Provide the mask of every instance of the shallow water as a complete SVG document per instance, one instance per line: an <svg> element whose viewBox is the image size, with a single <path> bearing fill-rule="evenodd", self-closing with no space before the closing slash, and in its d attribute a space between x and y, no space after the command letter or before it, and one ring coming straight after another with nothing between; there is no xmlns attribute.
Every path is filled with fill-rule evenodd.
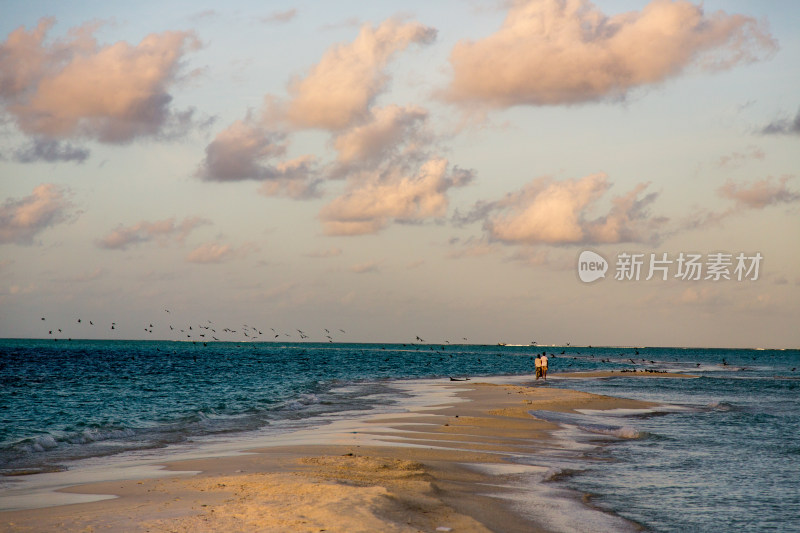
<svg viewBox="0 0 800 533"><path fill-rule="evenodd" d="M399 381L452 376L513 376L532 373L534 354L548 351L552 380L535 386L556 386L658 402L668 407L642 412L582 413L580 417L562 417L564 446L574 445L569 455L544 450L537 464L545 466L554 484L590 494L592 504L637 522L654 531L791 531L800 512L799 379L800 353L796 350L737 350L443 345L274 343L193 343L185 342L0 340L0 473L0 494L26 476L8 475L63 470L94 462L101 466L116 458L152 455L165 447L195 449L205 442L244 442L249 438L268 439L302 427L317 426L358 413L392 409L417 397L395 386ZM657 379L625 378L578 380L557 379L557 371L612 370L675 371L700 375L699 379ZM571 525L553 524L559 530L590 531L596 516L589 513L583 524L577 516Z"/></svg>
<svg viewBox="0 0 800 533"><path fill-rule="evenodd" d="M568 479L567 486L593 495L593 503L644 525L654 531L728 531L747 532L800 530L797 520L800 510L800 381L770 377L767 368L748 377L717 373L690 380L598 380L565 383L569 388L661 402L674 407L647 413L619 416L612 424L629 429L626 437L592 451L586 469ZM608 422L608 414L600 414L596 417Z"/></svg>

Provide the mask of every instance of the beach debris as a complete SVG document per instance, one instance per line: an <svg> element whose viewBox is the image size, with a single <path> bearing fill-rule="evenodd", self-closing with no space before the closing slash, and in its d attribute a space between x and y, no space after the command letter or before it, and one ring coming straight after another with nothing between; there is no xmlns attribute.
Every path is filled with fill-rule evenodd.
<svg viewBox="0 0 800 533"><path fill-rule="evenodd" d="M438 526L435 531L440 532L449 532L453 530L451 527L443 526Z"/></svg>

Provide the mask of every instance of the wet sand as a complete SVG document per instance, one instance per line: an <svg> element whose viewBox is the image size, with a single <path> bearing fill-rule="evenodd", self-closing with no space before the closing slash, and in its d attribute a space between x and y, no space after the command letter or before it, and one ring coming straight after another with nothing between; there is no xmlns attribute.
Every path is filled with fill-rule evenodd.
<svg viewBox="0 0 800 533"><path fill-rule="evenodd" d="M528 410L572 411L582 409L649 408L652 404L573 391L533 382L516 385L482 383L475 381L430 383L456 395L460 400L404 413L365 418L345 428L325 427L285 436L245 455L190 460L166 464L167 470L192 472L181 476L163 476L150 479L83 484L63 490L74 493L112 495L117 497L100 501L0 513L0 531L99 531L254 532L406 532L429 531L478 532L533 532L554 530L553 514L539 513L531 500L520 501L518 475L535 473L544 478L548 467L520 463L519 459L563 446L553 433L559 426L533 417ZM614 516L622 528L636 529L634 525Z"/></svg>

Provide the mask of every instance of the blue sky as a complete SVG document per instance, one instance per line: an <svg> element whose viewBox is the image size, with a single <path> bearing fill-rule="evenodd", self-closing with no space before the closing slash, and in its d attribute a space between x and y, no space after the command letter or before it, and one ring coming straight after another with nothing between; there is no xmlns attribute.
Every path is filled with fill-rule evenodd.
<svg viewBox="0 0 800 533"><path fill-rule="evenodd" d="M795 2L538 2L295 3L289 2L142 2L126 10L113 3L12 2L5 4L0 32L0 337L184 338L178 331L203 322L238 330L222 338L237 341L244 324L299 340L298 328L312 340L364 341L496 343L796 347L800 282L800 98L800 43L793 24L800 14ZM714 253L730 254L729 280L676 278L679 254L700 254L706 269ZM577 255L588 248L609 262L606 278L584 284L578 277ZM639 280L615 280L618 256L643 253L645 271ZM758 279L735 279L736 256L752 257L761 254ZM668 279L645 279L650 258L664 255L671 261Z"/></svg>

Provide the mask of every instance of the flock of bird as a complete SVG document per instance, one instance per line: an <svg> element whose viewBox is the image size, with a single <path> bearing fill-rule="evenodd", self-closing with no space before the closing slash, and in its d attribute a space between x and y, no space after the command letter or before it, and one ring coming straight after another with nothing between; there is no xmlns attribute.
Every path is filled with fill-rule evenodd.
<svg viewBox="0 0 800 533"><path fill-rule="evenodd" d="M169 320L168 324L159 326L160 322L156 321L148 321L143 328L144 332L151 335L155 332L172 340L181 340L204 343L222 341L232 342L275 341L279 339L288 340L303 340L312 338L310 333L300 329L296 329L296 333L289 333L270 328L265 332L266 328L261 328L245 324L235 327L221 327L208 320L203 324L196 324L176 325L176 322ZM71 341L73 337L84 338L88 336L95 337L102 335L99 330L95 333L90 333L83 329L75 328L96 327L101 329L106 326L95 325L95 320L85 320L78 317L73 323L73 327L68 327L64 324L60 324L56 327L47 327L47 335L55 341L62 340ZM333 342L346 333L344 329L333 330L323 327L324 334L315 335L315 339L321 342ZM113 330L117 334L122 333L116 321L107 324L109 331ZM46 322L47 317L41 317L39 321ZM171 315L170 309L164 309L165 313Z"/></svg>
<svg viewBox="0 0 800 533"><path fill-rule="evenodd" d="M293 332L280 331L273 328L264 328L243 324L235 327L220 327L210 320L200 324L176 325L178 321L168 320L166 324L156 320L146 322L142 330L149 335L156 334L161 339L165 337L170 340L181 340L207 344L209 342L263 342L283 340L290 342L303 341L308 339L312 342L326 342L330 343L342 341L346 331L340 328L333 329L323 328L319 333L297 328ZM96 320L87 320L76 318L71 329L62 323L56 328L48 328L48 336L56 341L61 340L71 341L73 337L79 338L107 336L99 331L87 334L85 329L76 330L75 327L98 327L102 329L105 325L95 325ZM107 324L109 331L114 330L116 335L123 333L115 320ZM415 339L416 343L426 345L426 340L417 335ZM172 317L171 309L163 309L164 313ZM464 344L469 342L468 337L461 337ZM441 345L450 345L451 341L445 340ZM41 317L41 321L47 321L47 317ZM532 346L536 345L536 341L530 341ZM131 332L126 330L125 334L130 336ZM498 345L505 346L505 343L499 342Z"/></svg>
<svg viewBox="0 0 800 533"><path fill-rule="evenodd" d="M235 329L230 327L218 327L210 319L204 324L177 326L172 323L168 324L168 331L165 327L159 328L149 321L143 329L148 334L168 332L172 340L181 340L206 345L210 342L265 342L283 340L291 342L303 341L310 338L312 342L339 342L346 331L340 328L336 330L323 328L324 334L320 333L312 339L312 333L297 328L291 333L243 324ZM80 338L86 338L85 331L76 331L60 323L60 327L48 328L48 336L56 342L61 339L71 341L73 333L81 333ZM426 340L417 335L413 343L401 343L403 347L413 346L417 349L425 348L445 355L444 345L451 345L450 341L445 341L438 346L426 344ZM94 320L84 320L78 317L73 324L77 327L98 328ZM643 359L638 362L622 353L618 353L621 360L627 359L632 365L654 363L656 361ZM109 330L120 332L116 320L108 323ZM576 355L581 355L581 351L572 349L570 354L573 360L577 359ZM568 362L561 367L565 370L574 364L567 355ZM615 363L609 358L600 359L600 363ZM723 358L721 365L726 366L730 364ZM555 352L547 354L552 358L557 358ZM170 309L164 309L165 313L171 315ZM41 317L41 322L47 322L46 317ZM531 341L530 346L536 346L536 341ZM633 350L636 356L640 355L638 350ZM469 342L467 338L463 337L464 344ZM563 350L559 353L564 356L567 352ZM589 357L594 359L595 355L590 353ZM565 347L570 347L570 343L565 343ZM501 341L498 345L505 346Z"/></svg>

